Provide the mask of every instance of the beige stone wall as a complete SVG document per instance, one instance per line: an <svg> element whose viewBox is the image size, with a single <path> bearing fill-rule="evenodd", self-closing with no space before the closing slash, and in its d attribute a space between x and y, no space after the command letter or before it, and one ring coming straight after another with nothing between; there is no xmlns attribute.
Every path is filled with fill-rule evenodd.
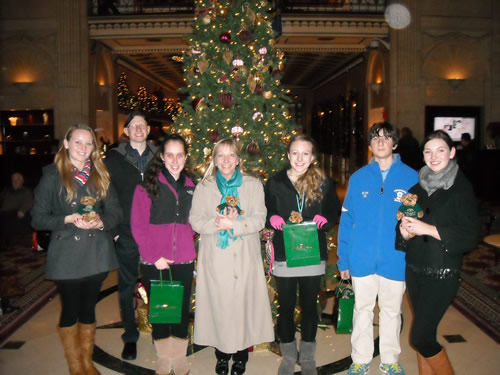
<svg viewBox="0 0 500 375"><path fill-rule="evenodd" d="M89 122L88 41L86 0L59 0L29 1L1 0L0 8L0 109L53 109L55 116L55 136L60 139L69 125L76 122ZM12 82L32 82L31 86L24 91L18 89Z"/></svg>
<svg viewBox="0 0 500 375"><path fill-rule="evenodd" d="M418 139L423 140L425 128L424 114L426 105L453 106L479 106L483 108L480 133L480 144L482 148L487 141L484 127L491 121L500 121L500 112L498 108L500 71L499 2L495 0L468 1L464 0L435 1L431 0L403 0L412 13L412 24L404 30L391 30L391 75L390 116L398 125L410 127ZM459 78L464 79L463 83L455 89L449 85L446 78Z"/></svg>

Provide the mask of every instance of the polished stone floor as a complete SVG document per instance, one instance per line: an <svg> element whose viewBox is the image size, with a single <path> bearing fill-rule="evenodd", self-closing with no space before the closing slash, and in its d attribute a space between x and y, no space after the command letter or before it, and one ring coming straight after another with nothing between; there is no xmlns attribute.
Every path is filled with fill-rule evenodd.
<svg viewBox="0 0 500 375"><path fill-rule="evenodd" d="M0 374L10 375L23 374L49 374L60 375L68 373L62 349L55 329L60 311L59 300L57 296L44 307L3 343L0 352ZM439 340L446 348L457 375L496 374L500 373L500 346L454 308L451 306L439 328ZM98 362L96 366L103 375L120 374L154 374L155 354L150 335L142 333L138 344L138 358L134 361L121 362L120 355L122 345L120 337L121 328L113 328L113 324L120 321L118 307L117 292L112 292L98 303L97 308L98 329L96 339L99 355ZM316 358L320 374L346 374L346 369L349 363L350 345L350 335L337 335L333 327L328 325L327 329L318 329ZM277 373L280 357L271 350L265 349L251 352L246 374L251 375L269 375ZM415 353L408 343L408 333L411 320L411 313L406 297L403 308L404 325L401 336L402 350L399 360L409 375L418 373ZM215 358L212 348L197 348L197 351L188 357L192 367L190 375L214 374ZM102 289L110 290L116 284L116 274L111 272ZM382 374L378 368L379 360L378 356L373 359L369 374ZM330 302L324 311L331 311ZM300 372L300 367L296 366L296 374ZM375 336L378 328L375 323Z"/></svg>

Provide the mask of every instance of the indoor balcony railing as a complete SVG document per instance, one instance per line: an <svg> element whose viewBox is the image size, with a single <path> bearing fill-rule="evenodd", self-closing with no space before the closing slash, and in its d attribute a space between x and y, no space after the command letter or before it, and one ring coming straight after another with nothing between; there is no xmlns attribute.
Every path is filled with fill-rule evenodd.
<svg viewBox="0 0 500 375"><path fill-rule="evenodd" d="M190 14L194 13L194 0L88 0L88 12L89 16L108 16L131 15L160 14ZM269 2L276 8L278 14L291 14L295 13L308 14L329 14L333 13L346 14L382 14L385 10L387 0L275 0Z"/></svg>

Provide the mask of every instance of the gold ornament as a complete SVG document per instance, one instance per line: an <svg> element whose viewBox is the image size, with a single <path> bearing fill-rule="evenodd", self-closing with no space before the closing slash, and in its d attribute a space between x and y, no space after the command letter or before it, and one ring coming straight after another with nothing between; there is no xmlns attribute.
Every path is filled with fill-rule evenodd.
<svg viewBox="0 0 500 375"><path fill-rule="evenodd" d="M206 25L210 24L211 20L211 17L208 15L204 15L202 18L202 23Z"/></svg>
<svg viewBox="0 0 500 375"><path fill-rule="evenodd" d="M256 19L256 17L255 12L251 9L249 5L247 3L247 16L251 23L254 23Z"/></svg>
<svg viewBox="0 0 500 375"><path fill-rule="evenodd" d="M272 91L264 91L263 96L266 99L271 99L273 95L272 96Z"/></svg>
<svg viewBox="0 0 500 375"><path fill-rule="evenodd" d="M196 105L196 109L195 109L198 116L200 116L202 115L202 111L207 108L206 104L204 102L204 98L201 98Z"/></svg>
<svg viewBox="0 0 500 375"><path fill-rule="evenodd" d="M229 50L225 50L223 53L223 59L227 64L231 64L233 57L233 52Z"/></svg>
<svg viewBox="0 0 500 375"><path fill-rule="evenodd" d="M198 69L199 69L201 74L202 74L208 69L209 65L208 61L204 59L203 59L198 62Z"/></svg>

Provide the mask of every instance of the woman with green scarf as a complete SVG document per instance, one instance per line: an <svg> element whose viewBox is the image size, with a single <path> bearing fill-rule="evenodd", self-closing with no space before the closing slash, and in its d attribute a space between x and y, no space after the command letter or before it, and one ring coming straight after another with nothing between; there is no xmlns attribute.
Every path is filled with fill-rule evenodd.
<svg viewBox="0 0 500 375"><path fill-rule="evenodd" d="M197 269L195 320L194 329L194 342L199 345L215 347L217 362L215 370L217 374L229 374L229 359L233 359L231 375L244 374L248 357L248 348L261 343L274 341L272 319L262 259L259 232L264 227L266 216L263 186L260 180L242 173L239 146L235 139L222 139L215 145L212 155L212 160L202 180L195 189L189 219L191 226L200 236Z"/></svg>

